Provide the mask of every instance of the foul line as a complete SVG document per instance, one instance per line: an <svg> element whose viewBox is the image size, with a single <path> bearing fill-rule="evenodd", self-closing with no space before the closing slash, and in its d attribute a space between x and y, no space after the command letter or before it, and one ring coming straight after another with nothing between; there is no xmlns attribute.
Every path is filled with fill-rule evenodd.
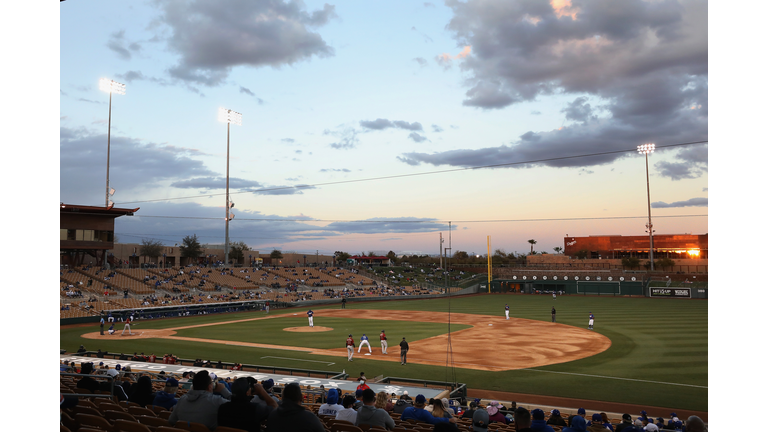
<svg viewBox="0 0 768 432"><path fill-rule="evenodd" d="M302 359L289 358L270 356L264 356L259 358L263 359L268 358L281 359L298 361L311 362L315 362L327 364L329 366L334 364L336 363L330 362L331 363L324 361L318 361Z"/></svg>
<svg viewBox="0 0 768 432"><path fill-rule="evenodd" d="M594 375L564 372L553 371L532 369L518 369L520 370L551 373L560 374L581 376L590 377L612 379L630 381L642 382L658 384L663 384L677 386L693 387L696 388L708 389L708 386L702 386L686 384L665 382L626 378Z"/></svg>

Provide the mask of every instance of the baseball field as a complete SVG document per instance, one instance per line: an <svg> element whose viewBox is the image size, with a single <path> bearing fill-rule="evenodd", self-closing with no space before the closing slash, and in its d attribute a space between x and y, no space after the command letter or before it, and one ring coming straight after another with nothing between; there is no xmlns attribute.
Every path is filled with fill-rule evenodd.
<svg viewBox="0 0 768 432"><path fill-rule="evenodd" d="M98 325L61 327L60 346L72 353L82 344L89 350L131 353L173 354L182 358L334 371L347 370L352 376L363 370L367 375L464 382L472 389L620 403L681 410L708 411L708 301L584 296L512 295L497 294L460 297L445 299L349 302L344 310L337 306L315 308L314 329L307 327L306 308L273 309L268 315L263 312L212 315L137 322L133 329L134 336L119 336L123 323L116 323L117 336L99 336ZM371 339L372 355L355 351L353 364L348 362L344 342L350 332L358 345L363 332ZM410 345L407 366L400 365L398 345L404 336ZM389 355L381 354L378 334L385 329L389 340ZM589 312L595 315L595 330L586 330ZM504 320L504 303L510 304L510 320ZM556 307L557 323L551 323L551 308Z"/></svg>

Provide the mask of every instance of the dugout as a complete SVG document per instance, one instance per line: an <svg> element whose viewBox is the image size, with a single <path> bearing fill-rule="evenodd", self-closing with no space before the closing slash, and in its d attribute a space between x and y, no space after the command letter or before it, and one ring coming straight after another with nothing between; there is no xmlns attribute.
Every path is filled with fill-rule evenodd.
<svg viewBox="0 0 768 432"><path fill-rule="evenodd" d="M495 293L524 293L528 294L557 292L572 295L599 295L622 296L644 296L643 282L639 281L620 280L609 281L566 280L520 279L511 279L507 280L492 280L490 292Z"/></svg>

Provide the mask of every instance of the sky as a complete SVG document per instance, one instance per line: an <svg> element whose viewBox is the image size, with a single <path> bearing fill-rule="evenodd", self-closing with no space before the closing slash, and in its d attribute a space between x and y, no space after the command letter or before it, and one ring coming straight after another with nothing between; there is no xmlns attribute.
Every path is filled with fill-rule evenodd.
<svg viewBox="0 0 768 432"><path fill-rule="evenodd" d="M116 220L116 237L125 244L152 238L171 245L194 233L205 244L223 244L227 161L227 124L217 121L219 107L242 113L242 126L230 125L229 178L235 217L230 224L230 241L245 241L253 250L332 253L336 251L438 254L440 232L452 250L485 254L490 236L491 250L524 253L530 250L529 238L537 240L535 250L553 253L566 236L613 235L646 235L648 204L645 158L634 150L639 144L654 143L659 147L647 160L655 234L708 234L708 3L701 1L432 1L345 2L228 0L223 2L166 0L117 2L79 0L60 3L59 138L60 201L69 204L105 205L109 94L99 90L100 77L126 84L126 94L111 96L110 182L116 207L140 208L136 215Z"/></svg>

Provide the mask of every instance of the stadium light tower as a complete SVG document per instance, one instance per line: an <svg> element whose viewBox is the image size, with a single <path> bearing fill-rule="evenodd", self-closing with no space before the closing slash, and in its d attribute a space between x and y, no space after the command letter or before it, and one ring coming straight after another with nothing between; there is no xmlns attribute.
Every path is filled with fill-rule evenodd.
<svg viewBox="0 0 768 432"><path fill-rule="evenodd" d="M229 253L229 221L234 218L235 215L230 212L230 208L234 207L234 203L230 201L229 190L229 172L230 124L242 125L242 114L229 109L219 108L219 121L227 123L227 154L226 177L226 196L225 231L225 268L229 265L228 261Z"/></svg>
<svg viewBox="0 0 768 432"><path fill-rule="evenodd" d="M108 137L107 171L106 172L106 186L105 207L110 207L110 195L114 193L113 190L111 194L109 183L110 156L111 146L111 116L112 94L115 93L125 95L126 85L106 78L100 78L99 85L100 90L108 92L110 94L109 103Z"/></svg>
<svg viewBox="0 0 768 432"><path fill-rule="evenodd" d="M654 271L653 244L653 225L651 219L651 211L650 194L649 177L648 158L648 154L655 152L655 144L651 143L637 146L638 153L645 155L646 167L647 192L648 202L648 223L646 226L648 230L650 242L649 256L650 260L650 267L651 271Z"/></svg>

